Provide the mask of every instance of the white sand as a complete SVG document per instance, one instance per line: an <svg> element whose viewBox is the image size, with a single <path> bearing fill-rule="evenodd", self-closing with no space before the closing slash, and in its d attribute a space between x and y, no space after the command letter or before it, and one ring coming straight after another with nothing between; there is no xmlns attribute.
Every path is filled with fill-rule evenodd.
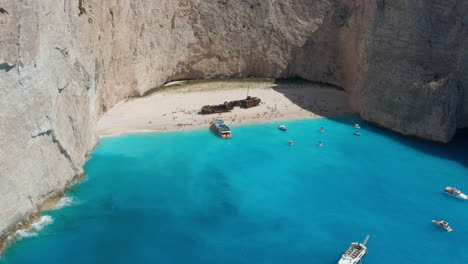
<svg viewBox="0 0 468 264"><path fill-rule="evenodd" d="M170 86L145 97L129 99L120 102L101 117L98 123L98 135L108 135L126 132L147 130L151 131L156 130L162 131L171 130L190 129L209 126L210 122L220 118L230 125L297 119L307 119L351 114L352 112L348 104L347 94L343 91L332 87L309 83L284 83L276 84L272 82L235 82L224 81L222 82L191 83L177 86ZM259 106L247 109L236 108L228 113L205 115L199 115L198 113L203 105L214 105L221 104L227 101L245 99L248 89L250 96L259 97L262 101Z"/></svg>

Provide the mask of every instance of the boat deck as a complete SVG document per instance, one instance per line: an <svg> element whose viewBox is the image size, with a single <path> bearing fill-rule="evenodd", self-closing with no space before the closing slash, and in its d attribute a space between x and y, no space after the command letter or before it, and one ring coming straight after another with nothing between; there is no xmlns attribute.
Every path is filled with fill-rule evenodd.
<svg viewBox="0 0 468 264"><path fill-rule="evenodd" d="M223 124L216 124L216 125L218 128L220 132L229 132L231 131L229 127L227 125Z"/></svg>
<svg viewBox="0 0 468 264"><path fill-rule="evenodd" d="M351 257L351 258L355 258L359 257L359 256L365 249L359 245L353 245L348 248L348 249L344 254Z"/></svg>

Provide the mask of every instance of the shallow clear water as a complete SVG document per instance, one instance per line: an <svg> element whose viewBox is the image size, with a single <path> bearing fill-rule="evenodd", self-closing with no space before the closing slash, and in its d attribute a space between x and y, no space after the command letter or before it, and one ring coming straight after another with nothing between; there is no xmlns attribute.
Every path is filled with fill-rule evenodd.
<svg viewBox="0 0 468 264"><path fill-rule="evenodd" d="M288 132L279 131L276 124L235 127L232 140L222 140L209 131L178 132L125 136L103 139L86 166L87 180L67 193L74 201L69 207L45 213L53 218L54 223L37 232L37 236L23 238L10 247L0 261L1 264L46 263L204 263L335 263L351 242L360 241L370 233L369 252L362 263L468 263L468 201L461 201L442 193L444 186L454 186L468 192L468 139L459 137L450 145L432 144L398 136L370 126L363 126L361 137L353 136L355 117L288 122ZM445 219L455 230L449 233L432 225L431 219ZM325 142L322 148L315 146L318 141ZM294 140L294 146L287 146L288 139ZM321 126L325 127L325 133L318 132Z"/></svg>

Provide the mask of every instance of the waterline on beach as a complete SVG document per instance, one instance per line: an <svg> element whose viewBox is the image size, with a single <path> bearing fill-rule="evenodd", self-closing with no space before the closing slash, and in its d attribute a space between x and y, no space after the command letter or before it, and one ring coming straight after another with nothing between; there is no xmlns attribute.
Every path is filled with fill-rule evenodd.
<svg viewBox="0 0 468 264"><path fill-rule="evenodd" d="M158 133L186 132L194 131L203 130L209 129L211 124L202 124L198 125L192 125L181 128L177 128L169 126L169 129L145 129L123 128L119 128L114 132L107 131L105 134L100 134L99 138L117 137L121 136L134 135L140 135ZM327 117L320 116L314 115L308 116L301 116L285 118L272 119L268 119L262 120L263 119L248 120L241 122L226 122L229 126L233 128L245 126L260 125L268 125L272 124L276 125L289 122L296 121L306 120L321 119L326 119ZM356 115L349 114L347 115L336 116L336 118L345 117L356 117ZM222 120L221 116L217 116L220 118L213 118L218 115L208 115L214 120Z"/></svg>
<svg viewBox="0 0 468 264"><path fill-rule="evenodd" d="M119 102L99 119L97 127L98 135L110 135L125 131L142 130L163 131L192 129L209 125L214 120L221 119L231 124L255 124L285 120L296 120L349 115L353 113L348 104L348 95L343 91L335 88L314 83L292 83L257 82L253 83L217 82L201 83L190 85L190 89L183 86L173 89L168 89L156 92L148 97L130 99ZM246 109L235 108L227 113L205 115L198 114L204 105L216 105L228 101L239 100L245 98L248 89L250 95L261 99L260 105Z"/></svg>

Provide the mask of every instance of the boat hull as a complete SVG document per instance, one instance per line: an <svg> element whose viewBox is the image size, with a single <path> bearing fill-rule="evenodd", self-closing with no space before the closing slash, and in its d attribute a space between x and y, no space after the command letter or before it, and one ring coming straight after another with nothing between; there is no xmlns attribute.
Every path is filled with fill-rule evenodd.
<svg viewBox="0 0 468 264"><path fill-rule="evenodd" d="M453 229L449 226L448 225L445 227L439 223L441 223L441 221L436 220L432 220L433 223L437 226L447 231L447 232L451 232Z"/></svg>
<svg viewBox="0 0 468 264"><path fill-rule="evenodd" d="M454 194L446 190L444 190L444 194L445 193L453 197L463 200L468 200L468 196L466 194L462 193L458 194Z"/></svg>
<svg viewBox="0 0 468 264"><path fill-rule="evenodd" d="M342 256L340 260L339 259L338 264L356 264L360 263L368 251L364 244L354 242Z"/></svg>
<svg viewBox="0 0 468 264"><path fill-rule="evenodd" d="M232 138L232 135L230 129L225 125L223 121L214 121L211 126L221 138L226 139ZM221 129L220 127L221 125Z"/></svg>
<svg viewBox="0 0 468 264"><path fill-rule="evenodd" d="M219 136L224 139L228 139L233 137L232 136L229 132L229 134L223 134L218 132Z"/></svg>

